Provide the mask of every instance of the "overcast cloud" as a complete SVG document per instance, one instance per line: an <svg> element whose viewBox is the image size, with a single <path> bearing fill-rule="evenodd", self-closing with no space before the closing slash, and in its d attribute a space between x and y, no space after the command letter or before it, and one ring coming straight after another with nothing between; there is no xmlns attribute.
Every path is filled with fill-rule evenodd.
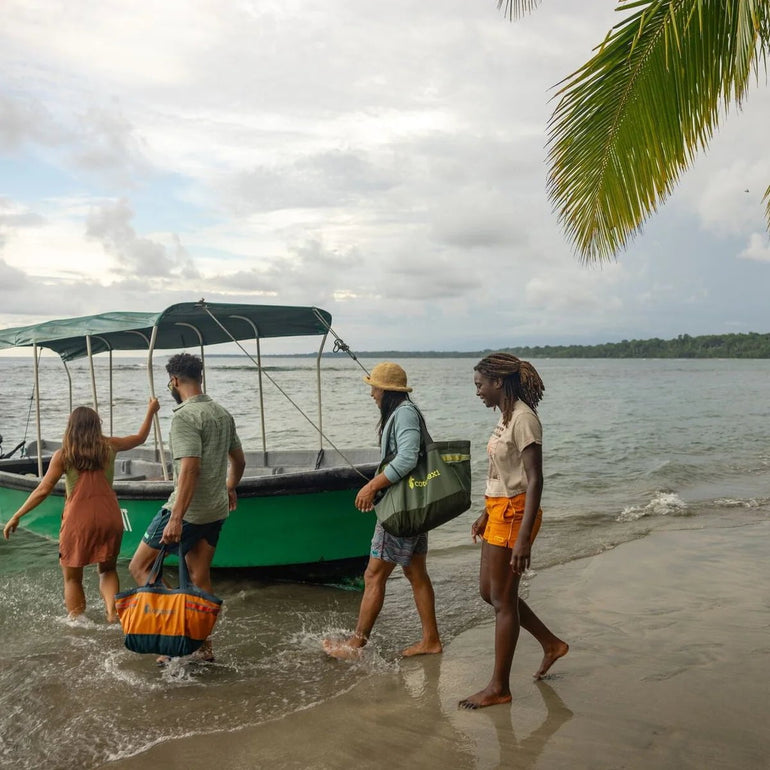
<svg viewBox="0 0 770 770"><path fill-rule="evenodd" d="M511 25L491 0L396 0L374 4L351 0L243 0L237 3L170 1L146 7L117 1L4 0L0 34L0 327L113 310L159 310L174 302L192 300L319 305L333 313L335 328L353 348L472 350L509 345L585 342L725 332L768 331L766 292L770 260L761 196L770 179L766 134L770 119L770 92L763 81L752 90L742 113L730 112L708 150L682 179L674 194L616 262L597 269L581 266L566 242L546 197L545 131L555 84L585 61L616 19L614 0L544 0L535 14Z"/></svg>

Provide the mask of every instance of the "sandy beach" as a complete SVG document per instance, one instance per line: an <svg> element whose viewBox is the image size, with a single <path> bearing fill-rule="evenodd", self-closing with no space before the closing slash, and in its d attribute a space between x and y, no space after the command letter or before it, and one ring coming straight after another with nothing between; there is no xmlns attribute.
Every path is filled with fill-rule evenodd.
<svg viewBox="0 0 770 770"><path fill-rule="evenodd" d="M729 768L733 770L770 767L769 703L770 645L770 570L766 555L770 522L745 526L660 532L594 556L544 571L532 580L529 600L533 607L572 648L543 683L530 679L539 662L539 648L523 631L513 667L514 703L472 712L457 709L458 700L484 686L491 670L492 621L457 635L440 656L402 661L392 673L378 672L335 699L275 721L237 731L188 736L158 745L139 755L103 766L112 770L132 770L149 767L233 770L251 768L617 768ZM318 666L347 664L326 660L319 650Z"/></svg>

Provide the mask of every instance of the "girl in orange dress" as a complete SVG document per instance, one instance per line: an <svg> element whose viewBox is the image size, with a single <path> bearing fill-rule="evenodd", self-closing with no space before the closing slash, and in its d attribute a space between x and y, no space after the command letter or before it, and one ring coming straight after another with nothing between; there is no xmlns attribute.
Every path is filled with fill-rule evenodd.
<svg viewBox="0 0 770 770"><path fill-rule="evenodd" d="M114 623L117 619L113 597L119 590L116 563L123 535L123 521L116 494L112 488L115 456L117 452L131 449L142 444L148 437L154 415L159 409L158 399L151 398L142 424L137 434L125 437L105 437L102 432L101 421L97 412L86 406L77 407L69 417L61 448L54 453L45 476L4 527L3 534L7 541L16 529L21 517L39 505L50 495L61 476L65 475L66 496L59 539L59 555L64 581L64 600L70 618L85 612L86 602L82 581L84 567L95 562L98 566L100 592L105 603L107 620Z"/></svg>

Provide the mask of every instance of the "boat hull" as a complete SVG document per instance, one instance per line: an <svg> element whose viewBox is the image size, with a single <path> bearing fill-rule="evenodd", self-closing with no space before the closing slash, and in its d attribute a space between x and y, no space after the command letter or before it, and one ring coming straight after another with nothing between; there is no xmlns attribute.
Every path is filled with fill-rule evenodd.
<svg viewBox="0 0 770 770"><path fill-rule="evenodd" d="M364 465L357 468L335 468L244 479L238 488L238 505L225 522L212 565L219 568L269 568L342 563L359 564L368 555L375 518L374 513L360 513L353 504L358 489L373 475L375 465ZM127 560L132 556L150 521L167 500L172 488L171 482L116 481L114 485L127 527L122 540L120 559ZM64 485L60 482L48 498L22 519L22 528L57 542L64 499ZM36 477L0 470L0 523L4 524L23 503L38 481Z"/></svg>

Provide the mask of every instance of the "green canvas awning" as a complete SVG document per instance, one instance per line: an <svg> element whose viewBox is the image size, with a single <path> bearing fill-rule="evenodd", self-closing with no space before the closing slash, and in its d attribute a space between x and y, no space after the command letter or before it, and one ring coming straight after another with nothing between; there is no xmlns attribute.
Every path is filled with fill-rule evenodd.
<svg viewBox="0 0 770 770"><path fill-rule="evenodd" d="M179 349L246 339L322 335L327 332L331 324L331 313L314 307L191 302L172 305L159 313L117 312L50 321L35 325L0 330L0 349L37 345L56 351L65 362L88 355L86 337L91 337L91 349L94 354L111 350L147 350L153 329L157 328L154 349Z"/></svg>

